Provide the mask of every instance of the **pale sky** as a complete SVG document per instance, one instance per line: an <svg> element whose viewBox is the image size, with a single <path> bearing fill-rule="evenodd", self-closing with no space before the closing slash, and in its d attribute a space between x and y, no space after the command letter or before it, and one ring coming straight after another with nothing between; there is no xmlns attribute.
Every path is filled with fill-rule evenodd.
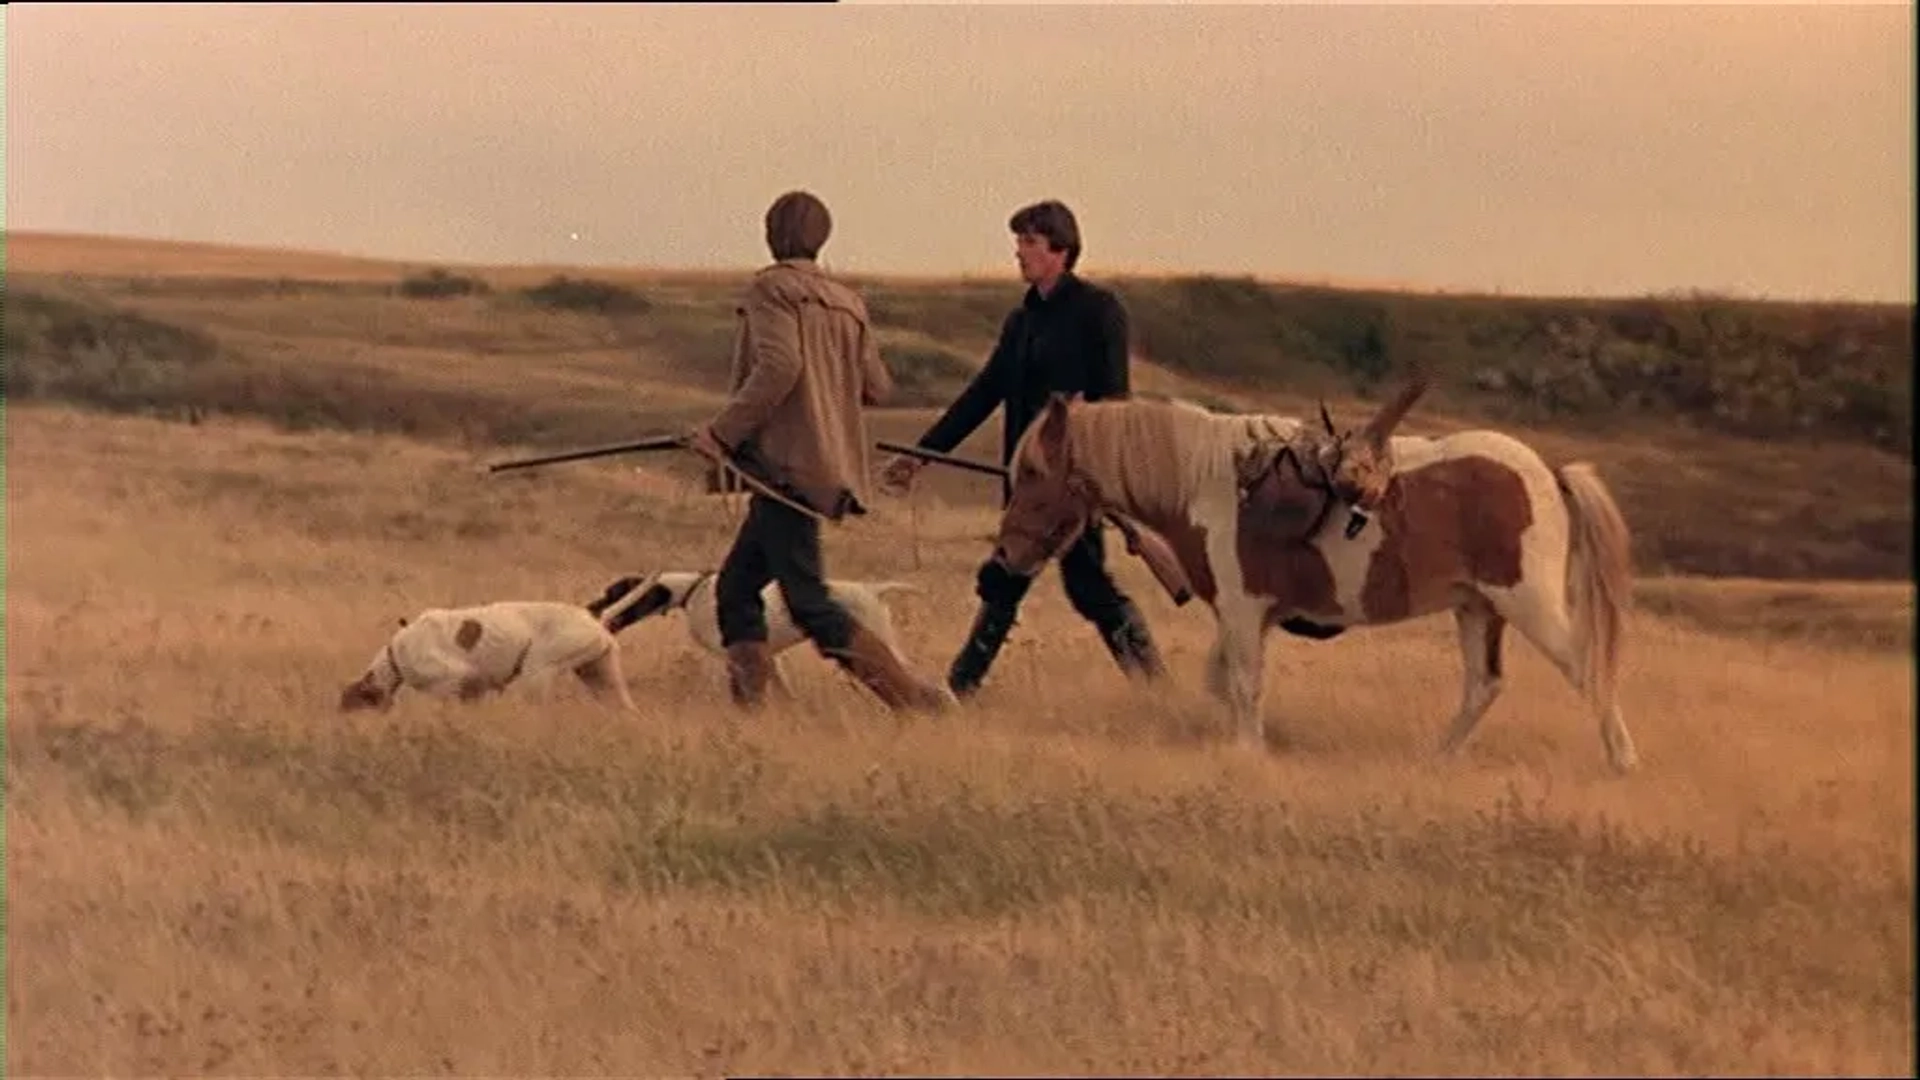
<svg viewBox="0 0 1920 1080"><path fill-rule="evenodd" d="M12 5L6 18L7 227L298 247L418 260L749 268L767 260L760 225L766 204L791 186L815 190L837 218L824 261L853 273L1013 273L1006 217L1024 202L1060 197L1080 216L1086 275L1136 269L1392 282L1516 293L1628 294L1700 288L1760 296L1914 300L1914 5L1716 7L1025 5Z"/></svg>

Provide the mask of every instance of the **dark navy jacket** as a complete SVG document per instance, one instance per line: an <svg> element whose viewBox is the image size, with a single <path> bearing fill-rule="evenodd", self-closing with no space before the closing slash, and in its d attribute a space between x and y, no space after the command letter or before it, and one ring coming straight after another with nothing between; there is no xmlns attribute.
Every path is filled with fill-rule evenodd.
<svg viewBox="0 0 1920 1080"><path fill-rule="evenodd" d="M1008 315L989 361L918 441L919 447L948 452L974 432L999 405L1005 407L1001 462L1005 465L1017 440L1045 405L1050 393L1077 393L1090 401L1124 398L1130 393L1127 313L1118 298L1108 289L1085 281L1068 272L1045 299L1030 286L1021 304ZM1010 483L1003 483L1003 502L1009 496Z"/></svg>

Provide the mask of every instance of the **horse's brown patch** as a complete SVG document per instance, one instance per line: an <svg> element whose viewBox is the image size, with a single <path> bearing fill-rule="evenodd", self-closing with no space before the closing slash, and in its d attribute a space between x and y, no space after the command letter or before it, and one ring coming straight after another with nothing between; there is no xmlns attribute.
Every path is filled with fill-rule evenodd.
<svg viewBox="0 0 1920 1080"><path fill-rule="evenodd" d="M1533 522L1532 508L1523 479L1510 467L1485 457L1469 456L1439 462L1397 474L1374 523L1384 534L1370 561L1362 596L1363 613L1370 623L1388 622L1452 606L1451 593L1457 584L1468 582L1505 587L1516 585L1521 578L1521 535Z"/></svg>
<svg viewBox="0 0 1920 1080"><path fill-rule="evenodd" d="M1267 460L1267 465L1251 478L1242 478L1246 488L1239 515L1241 532L1262 547L1277 549L1304 541L1326 516L1332 497L1317 466L1310 466L1316 473L1311 483L1296 450L1285 449Z"/></svg>
<svg viewBox="0 0 1920 1080"><path fill-rule="evenodd" d="M483 634L483 625L477 621L472 619L465 619L458 627L454 636L454 643L461 649L470 651L476 646Z"/></svg>
<svg viewBox="0 0 1920 1080"><path fill-rule="evenodd" d="M1278 540L1269 528L1249 520L1242 514L1236 537L1236 548L1241 566L1243 587L1251 594L1271 599L1274 615L1301 612L1312 615L1334 616L1339 613L1332 571L1318 548L1293 540Z"/></svg>

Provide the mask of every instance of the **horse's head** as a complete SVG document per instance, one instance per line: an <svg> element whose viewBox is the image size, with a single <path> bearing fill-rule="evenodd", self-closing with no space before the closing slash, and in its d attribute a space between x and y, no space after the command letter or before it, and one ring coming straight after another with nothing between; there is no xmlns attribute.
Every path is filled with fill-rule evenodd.
<svg viewBox="0 0 1920 1080"><path fill-rule="evenodd" d="M1377 510L1385 498L1395 466L1389 442L1396 427L1429 386L1429 380L1424 370L1417 370L1407 385L1393 398L1359 431L1338 431L1324 403L1320 407L1321 420L1328 440L1318 448L1319 460L1310 464L1321 472L1332 495L1364 515L1370 515Z"/></svg>
<svg viewBox="0 0 1920 1080"><path fill-rule="evenodd" d="M1010 461L1010 498L1002 514L992 559L1009 572L1030 577L1079 539L1104 503L1098 484L1077 466L1069 423L1073 399L1057 393L1051 396L1041 413L1017 443Z"/></svg>

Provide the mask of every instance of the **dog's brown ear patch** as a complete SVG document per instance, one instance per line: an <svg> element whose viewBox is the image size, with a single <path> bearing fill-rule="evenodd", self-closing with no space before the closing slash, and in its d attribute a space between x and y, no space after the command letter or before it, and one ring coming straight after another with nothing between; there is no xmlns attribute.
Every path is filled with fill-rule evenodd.
<svg viewBox="0 0 1920 1080"><path fill-rule="evenodd" d="M483 633L482 624L472 619L467 619L462 622L456 631L454 639L455 644L463 650L472 650L479 641Z"/></svg>

